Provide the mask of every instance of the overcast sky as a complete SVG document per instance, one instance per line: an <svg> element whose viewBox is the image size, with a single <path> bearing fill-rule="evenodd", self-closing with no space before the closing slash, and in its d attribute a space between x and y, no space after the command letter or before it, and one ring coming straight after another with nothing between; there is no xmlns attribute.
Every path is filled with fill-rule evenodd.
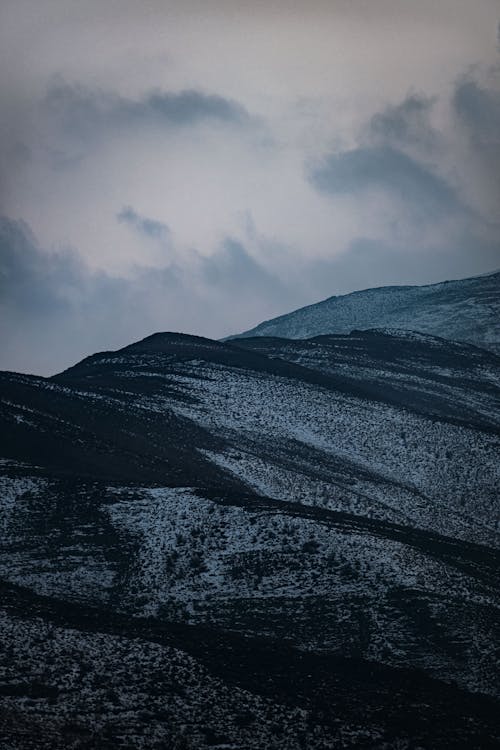
<svg viewBox="0 0 500 750"><path fill-rule="evenodd" d="M158 330L176 330L218 338L334 294L393 283L427 283L492 271L500 268L500 7L497 0L256 0L242 2L226 0L2 0L0 14L0 368L51 375L96 350L116 348Z"/></svg>

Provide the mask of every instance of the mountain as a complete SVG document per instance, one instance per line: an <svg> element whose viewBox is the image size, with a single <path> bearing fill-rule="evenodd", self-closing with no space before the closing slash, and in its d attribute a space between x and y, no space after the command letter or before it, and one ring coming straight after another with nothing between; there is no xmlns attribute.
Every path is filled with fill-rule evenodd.
<svg viewBox="0 0 500 750"><path fill-rule="evenodd" d="M181 334L159 333L118 351L95 354L53 378L0 372L0 740L4 750L87 748L228 748L297 750L498 747L498 684L500 528L498 524L500 358L493 352L429 335L374 330L300 340L254 337L224 343Z"/></svg>
<svg viewBox="0 0 500 750"><path fill-rule="evenodd" d="M365 290L341 296L336 296L265 322L236 337L272 336L299 339L333 333L348 333L353 330L374 328L412 330L484 347L500 354L500 271L491 274L462 280L444 282L426 286L391 286Z"/></svg>

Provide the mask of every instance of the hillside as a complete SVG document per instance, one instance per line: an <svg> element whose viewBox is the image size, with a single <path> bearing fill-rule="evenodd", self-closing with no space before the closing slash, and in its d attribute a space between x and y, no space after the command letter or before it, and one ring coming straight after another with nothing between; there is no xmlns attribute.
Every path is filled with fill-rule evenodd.
<svg viewBox="0 0 500 750"><path fill-rule="evenodd" d="M417 331L462 342L470 343L500 352L500 271L488 275L424 286L391 286L365 290L341 296L336 296L262 323L237 337L269 336L298 339L333 333L348 333L353 330L381 328Z"/></svg>
<svg viewBox="0 0 500 750"><path fill-rule="evenodd" d="M5 750L84 748L232 748L297 750L497 747L500 739L498 682L500 529L498 525L500 358L487 350L430 336L384 331L357 332L298 341L259 337L224 343L179 334L159 333L116 352L97 353L52 379L0 372L0 505L2 513L0 556L0 737Z"/></svg>

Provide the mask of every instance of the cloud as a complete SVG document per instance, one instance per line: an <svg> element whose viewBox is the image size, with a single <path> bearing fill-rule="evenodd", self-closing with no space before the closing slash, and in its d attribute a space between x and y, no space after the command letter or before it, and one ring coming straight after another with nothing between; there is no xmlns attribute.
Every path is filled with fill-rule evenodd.
<svg viewBox="0 0 500 750"><path fill-rule="evenodd" d="M389 194L394 199L405 202L419 213L423 210L429 218L447 212L456 211L460 205L454 189L443 179L428 168L403 152L390 146L362 147L327 156L321 165L312 171L309 179L318 190L332 194L358 194L368 190L379 190Z"/></svg>
<svg viewBox="0 0 500 750"><path fill-rule="evenodd" d="M117 215L117 220L121 223L127 224L139 233L149 238L163 242L167 242L170 236L170 232L169 228L165 223L140 215L131 206L125 206Z"/></svg>
<svg viewBox="0 0 500 750"><path fill-rule="evenodd" d="M443 231L450 241L457 242L461 236L476 239L470 246L486 241L494 246L500 235L500 225L498 221L498 202L500 198L500 89L498 76L500 68L481 69L478 65L466 75L462 76L446 95L433 96L412 92L399 102L392 103L368 117L355 134L356 147L328 154L308 172L310 183L319 191L338 199L342 197L345 210L356 209L365 224L372 225L373 239L392 243L398 234L402 242L413 245L412 232L417 225L422 234L436 233L434 241L441 244ZM371 206L378 206L381 225L377 226ZM429 246L433 237L423 237L422 246Z"/></svg>
<svg viewBox="0 0 500 750"><path fill-rule="evenodd" d="M108 348L110 343L125 343L153 329L159 313L147 297L146 290L151 288L153 296L157 296L156 284L166 295L176 285L175 269L166 268L154 275L147 270L139 271L134 281L89 269L76 252L69 250L57 253L48 253L41 248L26 223L2 217L0 221L0 333L2 344L0 355L0 367L44 374L51 374L96 349Z"/></svg>
<svg viewBox="0 0 500 750"><path fill-rule="evenodd" d="M204 279L211 285L217 286L221 284L232 285L244 293L245 288L258 290L259 296L270 296L273 300L293 304L293 296L285 284L274 274L269 271L252 257L240 242L228 237L222 244L221 248L210 257L200 258L201 272Z"/></svg>
<svg viewBox="0 0 500 750"><path fill-rule="evenodd" d="M431 123L431 115L436 99L420 94L411 93L401 102L395 105L389 105L382 111L374 114L371 118L368 125L368 134L374 141L395 145L424 147L429 148L435 145L439 138L436 130Z"/></svg>
<svg viewBox="0 0 500 750"><path fill-rule="evenodd" d="M187 90L176 93L163 93L159 92L148 95L143 101L132 105L132 111L144 112L146 114L153 113L162 120L177 125L191 124L203 119L213 119L225 122L241 124L249 121L249 116L246 110L236 102L217 95L207 95L195 90Z"/></svg>
<svg viewBox="0 0 500 750"><path fill-rule="evenodd" d="M498 210L500 202L500 68L496 66L485 70L476 70L459 80L456 85L451 102L455 128L462 137L462 151L458 165L464 165L461 171L462 182L467 186L475 202L476 208L491 224L496 224L496 231L500 234L500 224Z"/></svg>
<svg viewBox="0 0 500 750"><path fill-rule="evenodd" d="M238 126L248 125L252 120L245 108L236 101L214 94L208 94L195 89L172 92L156 90L136 99L126 98L112 92L91 89L81 85L71 85L59 78L49 88L42 105L44 111L70 135L88 138L110 130L117 130L146 124L172 128L180 128L194 126L203 122L213 122Z"/></svg>
<svg viewBox="0 0 500 750"><path fill-rule="evenodd" d="M453 98L453 105L458 118L468 130L474 143L486 147L500 148L500 90L490 89L483 87L476 81L470 79L461 81L456 87Z"/></svg>
<svg viewBox="0 0 500 750"><path fill-rule="evenodd" d="M500 223L498 219L498 201L500 197L500 92L494 87L495 71L489 71L490 86L471 76L462 79L453 87L449 100L413 93L375 113L359 128L356 148L328 154L307 175L315 190L331 197L333 206L341 205L347 213L357 211L360 231L348 238L341 254L331 260L325 259L311 268L310 272L315 275L319 272L318 285L323 277L341 279L342 286L350 284L355 288L392 283L425 283L442 278L465 276L497 268L500 262ZM457 128L463 134L457 138Z"/></svg>
<svg viewBox="0 0 500 750"><path fill-rule="evenodd" d="M0 222L0 306L24 317L54 312L61 313L68 308L69 301L81 283L82 267L79 257L69 252L52 255L46 254L37 246L36 241L28 226L23 221L13 221L3 218ZM9 319L4 317L4 324Z"/></svg>
<svg viewBox="0 0 500 750"><path fill-rule="evenodd" d="M262 316L269 317L288 311L296 297L296 290L291 286L285 286L277 276L269 272L237 241L227 237L208 259L194 252L187 258L178 254L177 262L154 268L137 265L132 276L124 277L91 270L82 261L76 252L48 253L41 248L26 223L3 217L0 221L0 367L42 374L53 374L94 351L117 348L158 330L175 330L215 337L219 337L246 328ZM124 212L140 229L147 221L130 208Z"/></svg>
<svg viewBox="0 0 500 750"><path fill-rule="evenodd" d="M470 144L487 168L493 172L496 178L497 184L500 188L500 84L495 88L481 85L478 81L471 79L466 79L459 82L455 90L452 102L457 121L466 133Z"/></svg>

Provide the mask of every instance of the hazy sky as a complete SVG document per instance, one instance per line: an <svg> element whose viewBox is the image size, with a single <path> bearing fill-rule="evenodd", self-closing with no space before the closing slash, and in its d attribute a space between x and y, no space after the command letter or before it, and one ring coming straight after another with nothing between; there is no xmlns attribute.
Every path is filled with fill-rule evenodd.
<svg viewBox="0 0 500 750"><path fill-rule="evenodd" d="M425 283L491 271L500 267L500 8L498 0L312 0L304 1L152 0L2 0L0 14L0 368L50 374L97 350L115 348L158 330L176 330L216 337L246 329L265 319L334 294L391 283Z"/></svg>

